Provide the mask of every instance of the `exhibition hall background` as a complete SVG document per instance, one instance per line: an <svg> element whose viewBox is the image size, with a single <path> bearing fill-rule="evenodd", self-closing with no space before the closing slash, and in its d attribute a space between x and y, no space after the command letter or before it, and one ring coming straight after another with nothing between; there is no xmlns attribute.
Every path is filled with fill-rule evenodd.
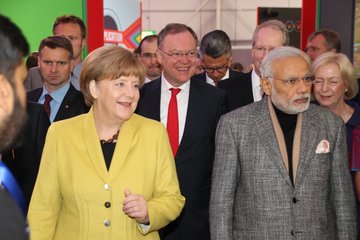
<svg viewBox="0 0 360 240"><path fill-rule="evenodd" d="M257 0L250 1L244 0L141 0L141 13L142 29L158 31L169 22L181 22L189 25L197 32L200 38L207 32L217 28L219 23L221 29L227 32L232 40L235 52L234 58L246 64L250 63L251 35L257 24L256 11L257 7L283 7L302 8L301 26L302 30L301 36L302 48L304 47L304 41L309 33L320 28L330 28L340 33L343 45L343 51L352 60L354 45L354 12L356 0L347 0L343 1L333 0ZM89 37L89 51L103 44L103 33L101 29L104 20L100 19L103 10L98 8L102 5L102 0L63 0L59 1L51 0L0 0L0 13L9 17L20 26L30 43L32 51L36 50L41 39L52 34L52 23L57 16L65 14L72 14L82 17L88 25ZM121 1L136 1L134 0L117 0ZM220 6L220 16L218 10Z"/></svg>

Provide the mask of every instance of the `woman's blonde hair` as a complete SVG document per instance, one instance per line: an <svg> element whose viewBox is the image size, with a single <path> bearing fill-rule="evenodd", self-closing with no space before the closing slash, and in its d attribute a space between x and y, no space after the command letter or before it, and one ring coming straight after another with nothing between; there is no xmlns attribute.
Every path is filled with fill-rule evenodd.
<svg viewBox="0 0 360 240"><path fill-rule="evenodd" d="M123 76L134 76L139 78L139 85L141 86L144 80L145 74L145 70L143 66L132 53L128 50L118 46L113 45L109 46L104 46L97 49L90 53L86 58L83 64L80 76L80 86L81 90L84 95L86 103L90 106L93 104L94 99L90 92L89 85L92 80L99 81L106 79L117 79Z"/></svg>
<svg viewBox="0 0 360 240"><path fill-rule="evenodd" d="M344 94L344 99L352 99L357 94L358 90L358 84L353 66L347 57L347 56L341 53L327 52L322 54L314 60L311 67L311 71L315 76L315 72L321 67L332 63L337 65L340 71L342 79L343 79L347 90Z"/></svg>

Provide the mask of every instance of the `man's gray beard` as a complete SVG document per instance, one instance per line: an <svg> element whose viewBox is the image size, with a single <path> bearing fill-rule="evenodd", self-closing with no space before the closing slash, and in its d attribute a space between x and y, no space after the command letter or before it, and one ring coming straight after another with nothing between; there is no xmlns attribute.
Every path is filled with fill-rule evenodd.
<svg viewBox="0 0 360 240"><path fill-rule="evenodd" d="M3 151L8 149L12 147L15 139L18 139L18 135L23 131L23 127L26 122L27 122L28 118L27 114L25 109L21 106L19 98L15 90L14 91L14 105L13 112L9 115L6 116L3 120L3 124L0 125L0 151Z"/></svg>

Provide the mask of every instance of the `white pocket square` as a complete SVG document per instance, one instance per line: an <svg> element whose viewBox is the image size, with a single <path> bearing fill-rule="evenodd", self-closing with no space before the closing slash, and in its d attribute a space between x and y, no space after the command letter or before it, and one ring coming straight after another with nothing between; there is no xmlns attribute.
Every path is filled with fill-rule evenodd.
<svg viewBox="0 0 360 240"><path fill-rule="evenodd" d="M330 146L328 141L326 140L322 140L318 145L316 149L316 154L320 154L329 153L330 151Z"/></svg>

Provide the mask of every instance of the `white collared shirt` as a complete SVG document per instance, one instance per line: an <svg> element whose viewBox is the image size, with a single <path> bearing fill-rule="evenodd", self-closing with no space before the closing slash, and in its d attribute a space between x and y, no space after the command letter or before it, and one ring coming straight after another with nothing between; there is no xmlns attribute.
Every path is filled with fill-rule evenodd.
<svg viewBox="0 0 360 240"><path fill-rule="evenodd" d="M151 81L149 78L145 76L144 83L143 84L147 83Z"/></svg>
<svg viewBox="0 0 360 240"><path fill-rule="evenodd" d="M260 101L262 99L263 93L262 89L261 88L260 81L260 77L256 74L255 70L252 70L251 76L252 88L253 95L254 99L254 102Z"/></svg>
<svg viewBox="0 0 360 240"><path fill-rule="evenodd" d="M179 87L181 90L177 95L178 116L179 124L179 144L180 144L183 134L185 126L187 111L189 98L190 80L185 83ZM160 117L161 123L163 123L167 127L168 107L171 97L171 93L170 88L177 88L173 86L165 79L165 78L163 74L162 73L161 82L161 90L160 113Z"/></svg>
<svg viewBox="0 0 360 240"><path fill-rule="evenodd" d="M52 99L50 103L50 108L51 110L49 119L52 124L62 103L64 98L68 91L70 87L70 81L68 81L65 85L54 91L50 93L49 94L45 86L43 86L43 90L38 100L38 103L43 104L44 104L45 100L45 95L48 94L52 97Z"/></svg>
<svg viewBox="0 0 360 240"><path fill-rule="evenodd" d="M212 85L215 86L216 86L214 80L209 77L207 73L206 74L206 81L207 83ZM226 73L222 79L220 80L228 79L229 77L229 68Z"/></svg>

